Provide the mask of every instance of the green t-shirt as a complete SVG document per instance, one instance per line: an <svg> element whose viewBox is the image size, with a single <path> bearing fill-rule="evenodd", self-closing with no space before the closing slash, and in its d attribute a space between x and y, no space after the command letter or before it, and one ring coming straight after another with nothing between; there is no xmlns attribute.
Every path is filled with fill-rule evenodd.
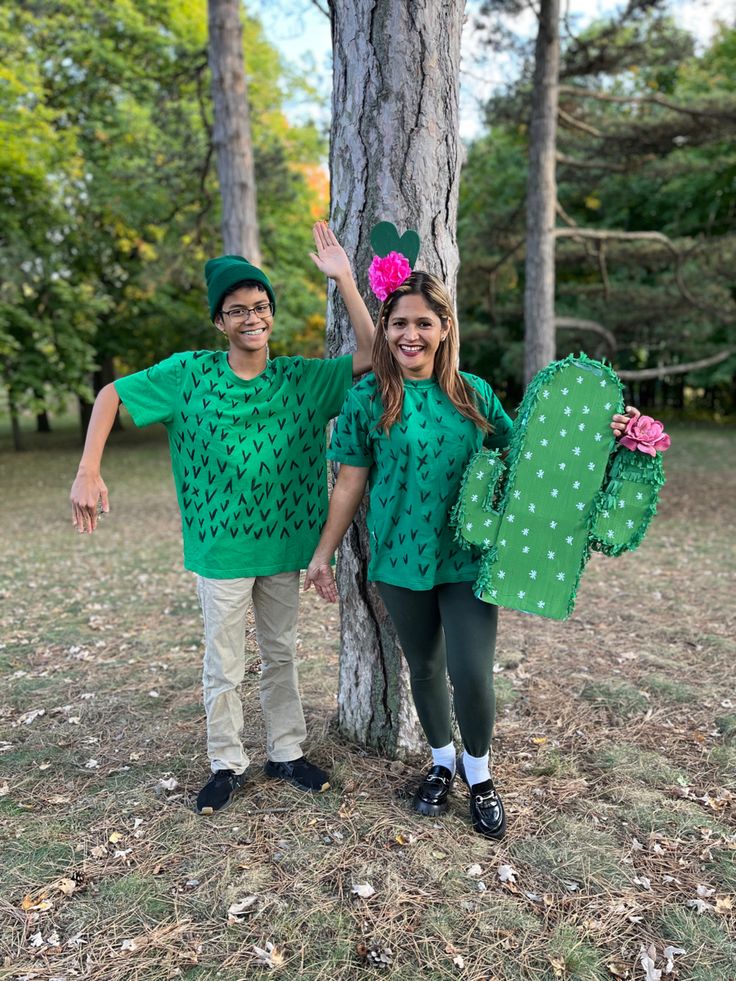
<svg viewBox="0 0 736 981"><path fill-rule="evenodd" d="M435 379L404 382L404 399L401 420L392 426L388 437L378 425L383 409L374 374L370 374L349 391L334 430L328 458L353 466L370 467L368 522L371 550L368 579L422 591L442 583L471 581L477 578L479 553L466 551L455 542L448 515L457 498L466 464L484 443L483 435L474 423L458 413ZM478 407L495 429L485 440L485 446L498 449L507 445L512 424L491 388L479 377L462 373L479 394Z"/></svg>
<svg viewBox="0 0 736 981"><path fill-rule="evenodd" d="M182 517L185 567L205 577L225 579L275 574L304 568L310 560L327 514L327 488L325 460L325 426L336 415L352 382L352 357L348 355L334 359L275 358L258 377L244 381L231 370L224 350L178 353L150 368L115 381L116 391L138 427L160 422L167 427L175 485Z"/></svg>

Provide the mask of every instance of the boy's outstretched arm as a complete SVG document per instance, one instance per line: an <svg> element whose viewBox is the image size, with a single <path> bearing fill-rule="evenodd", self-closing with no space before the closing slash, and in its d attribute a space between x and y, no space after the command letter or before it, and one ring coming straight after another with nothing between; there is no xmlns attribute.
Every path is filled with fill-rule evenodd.
<svg viewBox="0 0 736 981"><path fill-rule="evenodd" d="M330 563L336 549L354 517L363 496L369 473L369 468L342 464L331 497L328 516L319 542L307 570L304 585L306 591L313 584L317 592L323 599L333 602L337 600L337 591Z"/></svg>
<svg viewBox="0 0 736 981"><path fill-rule="evenodd" d="M97 526L98 512L98 501L101 501L102 509L105 513L109 511L108 491L100 473L102 455L121 401L112 382L102 388L95 401L88 427L83 453L70 495L73 524L79 533L93 532Z"/></svg>
<svg viewBox="0 0 736 981"><path fill-rule="evenodd" d="M371 368L374 325L367 308L356 286L348 258L333 232L325 222L317 222L313 227L313 234L317 252L310 255L316 266L329 278L334 279L347 310L356 338L357 348L353 356L353 375L361 374Z"/></svg>

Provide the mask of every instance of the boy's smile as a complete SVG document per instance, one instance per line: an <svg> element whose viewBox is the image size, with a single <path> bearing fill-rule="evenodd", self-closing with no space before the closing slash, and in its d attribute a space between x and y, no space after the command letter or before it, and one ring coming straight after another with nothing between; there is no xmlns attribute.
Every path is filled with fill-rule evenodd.
<svg viewBox="0 0 736 981"><path fill-rule="evenodd" d="M236 349L251 354L264 349L272 332L273 316L267 293L254 287L242 287L226 296L216 325L229 340L231 349Z"/></svg>

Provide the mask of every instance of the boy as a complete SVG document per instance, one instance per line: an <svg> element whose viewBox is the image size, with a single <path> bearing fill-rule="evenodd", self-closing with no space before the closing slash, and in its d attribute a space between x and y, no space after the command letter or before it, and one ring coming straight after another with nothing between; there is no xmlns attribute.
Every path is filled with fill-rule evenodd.
<svg viewBox="0 0 736 981"><path fill-rule="evenodd" d="M121 400L138 426L161 422L166 426L182 523L185 567L195 573L205 628L203 684L211 778L197 796L197 813L210 815L225 808L245 784L249 760L242 745L243 711L237 689L243 678L245 620L248 607L253 604L262 666L260 694L267 735L266 774L313 793L328 789L328 774L304 758L301 747L306 731L297 682L295 655L299 570L309 563L326 516L325 425L338 412L354 376L370 369L373 323L353 280L348 259L331 230L322 222L313 228L317 252L310 257L325 275L335 280L352 322L358 347L354 354L328 360L291 357L268 359L268 342L273 329L276 299L267 275L240 256L222 256L205 263L208 304L214 324L228 339L228 351L184 352L104 387L96 399L77 476L71 490L73 524L80 533L96 530L98 502L108 512L108 493L99 471L103 450Z"/></svg>

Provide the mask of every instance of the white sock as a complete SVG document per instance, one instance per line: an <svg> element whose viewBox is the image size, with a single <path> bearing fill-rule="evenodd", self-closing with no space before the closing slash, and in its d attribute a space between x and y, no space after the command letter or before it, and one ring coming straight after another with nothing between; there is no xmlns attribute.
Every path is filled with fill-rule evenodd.
<svg viewBox="0 0 736 981"><path fill-rule="evenodd" d="M451 742L445 746L438 748L430 747L432 755L433 764L442 766L449 770L454 776L456 765L456 753L454 744Z"/></svg>
<svg viewBox="0 0 736 981"><path fill-rule="evenodd" d="M463 751L463 762L466 776L468 782L471 787L475 785L491 779L489 767L489 752L481 757L475 757L468 754L467 750Z"/></svg>

